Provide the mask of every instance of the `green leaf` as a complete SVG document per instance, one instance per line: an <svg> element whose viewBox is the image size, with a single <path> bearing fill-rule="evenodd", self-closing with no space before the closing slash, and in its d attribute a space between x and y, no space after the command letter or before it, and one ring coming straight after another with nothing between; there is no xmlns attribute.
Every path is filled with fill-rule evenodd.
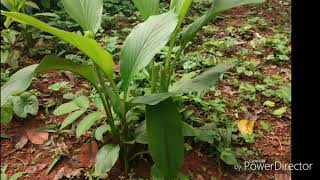
<svg viewBox="0 0 320 180"><path fill-rule="evenodd" d="M103 117L101 112L94 112L90 114L83 118L83 119L79 124L76 129L76 134L77 138L78 138L86 132L95 122Z"/></svg>
<svg viewBox="0 0 320 180"><path fill-rule="evenodd" d="M178 111L172 99L170 98L166 100L161 102L156 105L152 106L146 105L146 117L148 137L148 145L150 153L154 162L161 172L163 176L168 179L172 179L178 175L180 168L182 164L184 153L184 140L182 132L182 122Z"/></svg>
<svg viewBox="0 0 320 180"><path fill-rule="evenodd" d="M36 16L44 16L49 17L60 18L60 16L54 13L44 12L46 13L37 13L33 15Z"/></svg>
<svg viewBox="0 0 320 180"><path fill-rule="evenodd" d="M210 21L215 18L218 14L224 11L237 6L254 3L261 3L265 1L266 0L214 0L210 8L206 13L191 24L189 25L183 33L180 45L182 49L184 49L189 41L191 41L197 32L205 25Z"/></svg>
<svg viewBox="0 0 320 180"><path fill-rule="evenodd" d="M109 145L105 145L101 148L99 150L96 157L95 169L95 173L94 174L102 178L106 176L108 171L113 167L117 160L119 156L119 153L120 149L119 145L115 145L107 144Z"/></svg>
<svg viewBox="0 0 320 180"><path fill-rule="evenodd" d="M13 115L13 108L12 103L6 103L5 105L1 107L1 124L7 124L11 122Z"/></svg>
<svg viewBox="0 0 320 180"><path fill-rule="evenodd" d="M39 103L37 97L28 92L25 92L19 96L14 97L12 101L13 105L13 110L18 116L22 118L26 118L28 114L35 115L38 113L39 105Z"/></svg>
<svg viewBox="0 0 320 180"><path fill-rule="evenodd" d="M220 159L224 161L226 164L230 165L234 165L238 164L238 162L234 155L233 151L229 148L225 148L221 153L220 155Z"/></svg>
<svg viewBox="0 0 320 180"><path fill-rule="evenodd" d="M0 138L7 139L12 139L10 136L4 133L0 133Z"/></svg>
<svg viewBox="0 0 320 180"><path fill-rule="evenodd" d="M69 60L62 58L49 55L51 56L45 56L42 60L38 67L37 67L35 71L36 73L40 73L52 70L63 70L72 72L77 74L83 77L89 81L90 81L96 88L98 83L96 74L93 66L91 65L80 65Z"/></svg>
<svg viewBox="0 0 320 180"><path fill-rule="evenodd" d="M111 130L110 126L106 124L100 126L96 129L95 133L95 137L98 141L102 141L103 139L103 134Z"/></svg>
<svg viewBox="0 0 320 180"><path fill-rule="evenodd" d="M89 0L91 1L85 0L61 0L62 4L63 4L64 8L71 17L86 31L91 31L94 33L96 33L100 27L101 23L102 14L103 8L103 1L101 0Z"/></svg>
<svg viewBox="0 0 320 180"><path fill-rule="evenodd" d="M23 92L24 91L28 88L32 80L34 73L35 68L39 65L35 64L26 67L20 70L13 74L7 82L2 86L1 87L1 106L3 106L11 95L16 95Z"/></svg>
<svg viewBox="0 0 320 180"><path fill-rule="evenodd" d="M192 4L192 0L172 0L170 5L170 9L176 8L174 10L178 16L179 25L180 24L181 24L184 18L188 11L191 4Z"/></svg>
<svg viewBox="0 0 320 180"><path fill-rule="evenodd" d="M164 178L161 173L159 169L154 165L153 165L151 169L151 175L153 180L164 180Z"/></svg>
<svg viewBox="0 0 320 180"><path fill-rule="evenodd" d="M183 136L197 136L197 134L194 127L184 122L182 122L182 126Z"/></svg>
<svg viewBox="0 0 320 180"><path fill-rule="evenodd" d="M274 111L273 112L272 114L276 116L281 116L279 117L283 116L283 113L284 115L287 111L287 107L282 107Z"/></svg>
<svg viewBox="0 0 320 180"><path fill-rule="evenodd" d="M131 99L130 103L138 104L142 104L155 105L164 100L176 94L170 92L166 92L164 93L158 93L152 94L141 96L136 97L132 99Z"/></svg>
<svg viewBox="0 0 320 180"><path fill-rule="evenodd" d="M132 79L137 73L148 65L155 55L157 53L166 45L170 38L172 33L176 27L177 21L176 16L174 12L168 12L160 15L152 16L142 23L137 25L132 31L126 39L123 46L120 57L120 71L124 86L125 94L126 95L128 91L129 85Z"/></svg>
<svg viewBox="0 0 320 180"><path fill-rule="evenodd" d="M25 1L25 5L30 7L36 9L40 10L39 6L35 3L31 1Z"/></svg>
<svg viewBox="0 0 320 180"><path fill-rule="evenodd" d="M113 64L112 56L102 47L95 41L93 39L78 35L77 34L65 31L52 27L41 21L25 14L12 12L7 12L1 11L1 14L10 17L16 21L33 26L41 30L49 33L56 36L61 39L71 44L76 47L90 57L103 71L108 77L108 78L112 78L113 72L114 62Z"/></svg>
<svg viewBox="0 0 320 180"><path fill-rule="evenodd" d="M61 125L60 129L62 129L66 127L71 124L82 115L85 111L86 110L77 110L77 111L70 113L66 118Z"/></svg>
<svg viewBox="0 0 320 180"><path fill-rule="evenodd" d="M268 130L269 132L271 128L270 127L270 126L268 122L261 121L260 124L260 128L263 129L263 130L268 132Z"/></svg>
<svg viewBox="0 0 320 180"><path fill-rule="evenodd" d="M144 20L148 19L149 17L150 16L159 14L159 0L133 0L134 3L137 8L142 16Z"/></svg>
<svg viewBox="0 0 320 180"><path fill-rule="evenodd" d="M182 93L187 93L197 91L201 91L210 89L219 79L222 73L227 71L232 68L236 65L235 62L231 61L227 61L219 64L213 67L201 74L191 79L186 80L182 80L176 83L176 84L180 84L178 85L169 89L172 92L158 93L141 96L136 97L130 100L131 103L143 104L154 105L172 96Z"/></svg>
<svg viewBox="0 0 320 180"><path fill-rule="evenodd" d="M267 100L267 101L264 102L263 105L269 107L274 107L275 106L275 102Z"/></svg>
<svg viewBox="0 0 320 180"><path fill-rule="evenodd" d="M57 116L65 114L72 112L76 110L83 109L81 110L86 111L89 106L89 99L85 96L80 96L67 103L65 103L61 105L57 108L54 110L53 114Z"/></svg>
<svg viewBox="0 0 320 180"><path fill-rule="evenodd" d="M19 172L14 174L8 179L11 180L17 180L18 179L26 173L23 172Z"/></svg>
<svg viewBox="0 0 320 180"><path fill-rule="evenodd" d="M55 91L59 91L63 89L70 89L70 87L69 82L63 81L62 82L58 82L53 84L48 87L48 89Z"/></svg>
<svg viewBox="0 0 320 180"><path fill-rule="evenodd" d="M57 108L54 110L53 114L57 116L58 116L72 112L76 110L82 109L74 102L76 101L70 101L72 102L65 103L61 105Z"/></svg>
<svg viewBox="0 0 320 180"><path fill-rule="evenodd" d="M60 159L61 159L62 155L58 155L51 163L48 167L46 171L46 175L48 175L52 169Z"/></svg>
<svg viewBox="0 0 320 180"><path fill-rule="evenodd" d="M146 129L146 124L144 120L143 123L143 124L136 128L135 131L135 141L138 143L144 144L148 144L148 135ZM182 126L183 136L197 136L197 132L195 128L194 128L190 125L184 122L182 122Z"/></svg>
<svg viewBox="0 0 320 180"><path fill-rule="evenodd" d="M227 62L223 62L213 67L199 75L189 80L187 80L180 86L178 91L181 92L186 92L201 91L210 89L219 79L221 74L229 70L235 66L236 64L235 62L231 61L225 61Z"/></svg>
<svg viewBox="0 0 320 180"><path fill-rule="evenodd" d="M7 176L8 178L7 174L3 173L1 173L1 178L0 179L3 180L7 180Z"/></svg>
<svg viewBox="0 0 320 180"><path fill-rule="evenodd" d="M282 84L281 86L278 87L280 88L275 91L275 95L280 98L286 103L290 103L291 101L291 84L289 83L284 83L286 84Z"/></svg>
<svg viewBox="0 0 320 180"><path fill-rule="evenodd" d="M90 102L88 98L85 96L80 96L75 99L74 100L74 101L76 104L78 106L82 109L86 110L89 106L89 102Z"/></svg>

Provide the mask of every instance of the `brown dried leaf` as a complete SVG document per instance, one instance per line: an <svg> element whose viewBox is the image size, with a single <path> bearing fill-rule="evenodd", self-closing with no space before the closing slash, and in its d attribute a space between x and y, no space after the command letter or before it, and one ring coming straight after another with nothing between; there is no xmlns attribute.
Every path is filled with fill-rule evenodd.
<svg viewBox="0 0 320 180"><path fill-rule="evenodd" d="M17 150L21 149L27 144L28 140L27 136L25 135L19 135L21 136L17 136L15 140L16 141L15 145L15 149L19 149Z"/></svg>
<svg viewBox="0 0 320 180"><path fill-rule="evenodd" d="M68 146L67 147L66 143L62 142L61 143L57 143L57 145L64 153L69 154L70 154Z"/></svg>
<svg viewBox="0 0 320 180"><path fill-rule="evenodd" d="M73 177L77 177L81 175L81 169L77 169L73 170L68 167L62 167L57 173L54 178L54 180L58 180L64 177L70 178Z"/></svg>
<svg viewBox="0 0 320 180"><path fill-rule="evenodd" d="M34 144L43 144L47 139L48 141L49 133L47 132L41 131L37 132L33 130L29 129L26 132L27 135L30 141Z"/></svg>
<svg viewBox="0 0 320 180"><path fill-rule="evenodd" d="M196 180L204 180L203 176L199 174L196 176Z"/></svg>
<svg viewBox="0 0 320 180"><path fill-rule="evenodd" d="M48 164L35 164L37 165L29 166L27 167L24 172L27 173L28 173L32 174L38 172L36 171L40 171L44 169L47 165Z"/></svg>
<svg viewBox="0 0 320 180"><path fill-rule="evenodd" d="M82 145L79 156L79 162L86 168L90 168L94 165L97 152L98 152L98 147L97 143L93 140L89 143L86 143Z"/></svg>
<svg viewBox="0 0 320 180"><path fill-rule="evenodd" d="M275 174L275 180L291 180L291 176L287 174Z"/></svg>

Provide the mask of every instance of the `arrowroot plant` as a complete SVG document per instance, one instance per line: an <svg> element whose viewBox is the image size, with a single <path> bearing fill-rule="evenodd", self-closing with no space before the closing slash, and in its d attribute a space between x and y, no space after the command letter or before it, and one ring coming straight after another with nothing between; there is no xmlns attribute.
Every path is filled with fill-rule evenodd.
<svg viewBox="0 0 320 180"><path fill-rule="evenodd" d="M84 36L54 28L39 20L25 14L14 12L2 12L2 14L18 22L32 26L51 34L67 42L76 47L85 54L93 61L93 65L81 65L74 63L69 60L54 56L45 56L40 64L31 65L20 70L1 88L1 107L10 96L20 93L28 88L34 75L50 70L66 70L78 74L86 79L93 85L100 96L104 111L91 113L85 117L77 127L76 132L81 132L78 137L98 120L105 119L113 139L112 144L103 145L97 154L94 175L104 178L120 156L123 161L126 173L129 169L128 156L129 148L136 142L135 137L136 131L129 126L130 111L139 105L145 105L145 129L141 128L146 133L149 152L155 164L153 168L153 172L159 172L160 179L176 179L183 161L184 153L184 142L183 129L184 125L172 97L184 93L206 90L213 86L223 73L234 67L236 62L232 61L222 62L191 79L179 81L171 85L171 81L179 58L188 44L202 27L210 21L216 18L218 14L233 7L251 3L260 3L264 0L214 0L210 8L205 14L181 31L183 21L193 0L171 0L170 11L160 14L159 0L134 0L134 4L138 9L144 21L133 28L124 43L119 57L121 81L115 83L113 70L114 64L112 55L104 49L93 39L100 26L103 6L102 0L62 0L62 4L68 13L84 30ZM131 84L137 74L146 68L150 81L151 93L143 96L133 96ZM68 124L85 112L88 107L88 100L82 96L64 106L72 108L61 113L69 113ZM154 56L168 44L169 48L164 62L156 62ZM175 53L172 49L178 44L179 48Z"/></svg>

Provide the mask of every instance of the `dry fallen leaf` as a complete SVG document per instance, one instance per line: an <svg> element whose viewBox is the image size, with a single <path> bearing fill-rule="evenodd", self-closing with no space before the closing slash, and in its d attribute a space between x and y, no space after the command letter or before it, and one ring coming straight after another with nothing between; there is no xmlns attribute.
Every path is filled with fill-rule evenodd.
<svg viewBox="0 0 320 180"><path fill-rule="evenodd" d="M242 119L244 120L240 120L238 123L238 128L240 132L242 135L246 134L251 135L253 133L253 129L255 121L256 120L250 120Z"/></svg>
<svg viewBox="0 0 320 180"><path fill-rule="evenodd" d="M37 132L33 130L30 129L26 131L27 136L30 141L34 144L42 144L47 140L48 140L49 135L48 132L41 131Z"/></svg>
<svg viewBox="0 0 320 180"><path fill-rule="evenodd" d="M203 176L199 174L196 176L196 180L204 180Z"/></svg>
<svg viewBox="0 0 320 180"><path fill-rule="evenodd" d="M57 143L57 145L64 153L69 154L70 154L69 150L67 149L69 149L67 145L65 144L67 143L62 142L61 143Z"/></svg>
<svg viewBox="0 0 320 180"><path fill-rule="evenodd" d="M15 149L19 150L20 149L21 149L27 144L28 140L27 136L23 135L21 135L16 137L15 138L15 143L16 141L15 145Z"/></svg>
<svg viewBox="0 0 320 180"><path fill-rule="evenodd" d="M275 174L275 180L291 180L291 176L287 174Z"/></svg>
<svg viewBox="0 0 320 180"><path fill-rule="evenodd" d="M40 171L44 169L47 165L48 164L35 164L37 165L29 166L27 167L24 172L27 173L28 173L32 174L38 172L36 171Z"/></svg>
<svg viewBox="0 0 320 180"><path fill-rule="evenodd" d="M93 140L89 143L86 143L82 145L79 156L79 162L86 168L90 168L94 165L97 152L98 152L98 147L97 143Z"/></svg>
<svg viewBox="0 0 320 180"><path fill-rule="evenodd" d="M58 180L63 178L64 177L70 178L73 177L77 177L81 175L81 169L77 169L73 170L68 167L62 167L57 173L54 178L53 180Z"/></svg>

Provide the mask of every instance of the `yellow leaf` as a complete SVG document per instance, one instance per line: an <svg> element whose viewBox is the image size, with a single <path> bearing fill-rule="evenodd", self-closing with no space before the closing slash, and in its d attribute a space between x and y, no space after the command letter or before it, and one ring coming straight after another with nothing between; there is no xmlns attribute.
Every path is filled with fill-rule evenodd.
<svg viewBox="0 0 320 180"><path fill-rule="evenodd" d="M244 120L240 120L238 123L238 127L241 134L246 134L251 135L253 133L253 129L255 121L256 120L250 120L242 119Z"/></svg>

